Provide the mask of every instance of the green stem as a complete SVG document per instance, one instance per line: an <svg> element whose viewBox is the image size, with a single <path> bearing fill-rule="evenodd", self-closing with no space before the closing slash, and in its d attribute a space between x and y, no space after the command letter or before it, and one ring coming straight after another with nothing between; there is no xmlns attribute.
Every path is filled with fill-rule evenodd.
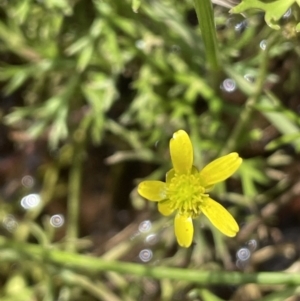
<svg viewBox="0 0 300 301"><path fill-rule="evenodd" d="M202 36L206 52L207 61L211 70L214 71L220 71L220 65L218 53L217 40L214 19L212 4L210 0L194 0L194 4Z"/></svg>
<svg viewBox="0 0 300 301"><path fill-rule="evenodd" d="M230 137L228 139L226 144L221 151L221 155L224 155L232 151L236 148L240 136L251 119L254 110L254 106L258 101L262 93L266 77L270 47L268 46L266 49L262 51L261 56L261 62L258 77L252 93L247 100L245 104L245 107L240 116L234 128L231 133ZM229 68L226 68L226 71L229 76L235 80L236 74L234 71Z"/></svg>
<svg viewBox="0 0 300 301"><path fill-rule="evenodd" d="M32 210L28 210L26 214L26 217L30 220L35 220L41 213L44 208L51 200L55 192L55 188L57 184L59 175L59 165L58 167L55 163L47 167L44 177L42 189L40 196L42 200L42 203L38 206Z"/></svg>
<svg viewBox="0 0 300 301"><path fill-rule="evenodd" d="M30 259L36 262L41 261L53 264L53 265L81 271L87 273L94 274L105 271L113 271L118 273L127 274L143 277L147 277L157 279L166 279L186 281L191 283L208 284L237 285L247 283L254 283L268 285L286 284L287 285L300 285L300 278L298 273L272 272L250 273L215 271L207 271L196 269L177 268L158 266L152 266L141 264L116 261L110 261L100 258L93 257L55 249L47 249L34 244L24 243L19 243L0 236L0 247L1 253L11 255L6 257L0 256L5 260L24 261L24 258ZM10 252L4 253L8 248Z"/></svg>
<svg viewBox="0 0 300 301"><path fill-rule="evenodd" d="M109 290L110 289L100 282L94 283L87 277L73 273L73 272L66 270L65 270L60 273L60 278L69 285L71 285L76 287L80 287L91 294L92 295L99 300L108 301L120 301L121 299Z"/></svg>
<svg viewBox="0 0 300 301"><path fill-rule="evenodd" d="M66 249L69 251L75 251L76 247L76 242L78 237L79 217L80 200L81 192L82 165L83 161L84 135L80 129L77 129L74 134L74 145L73 158L72 165L70 171L69 185L68 202L67 230L66 237L67 244Z"/></svg>

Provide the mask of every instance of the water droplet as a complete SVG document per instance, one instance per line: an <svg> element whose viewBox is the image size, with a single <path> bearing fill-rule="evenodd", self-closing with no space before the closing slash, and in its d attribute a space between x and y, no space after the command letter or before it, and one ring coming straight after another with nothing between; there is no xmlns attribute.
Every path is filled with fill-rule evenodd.
<svg viewBox="0 0 300 301"><path fill-rule="evenodd" d="M146 44L145 43L143 40L137 40L135 44L135 46L139 49L144 49Z"/></svg>
<svg viewBox="0 0 300 301"><path fill-rule="evenodd" d="M158 238L157 234L152 234L148 235L145 239L145 243L149 245L154 245L158 242Z"/></svg>
<svg viewBox="0 0 300 301"><path fill-rule="evenodd" d="M53 227L58 228L62 226L63 226L63 225L65 221L64 216L61 214L56 214L52 216L51 215L50 222L50 223Z"/></svg>
<svg viewBox="0 0 300 301"><path fill-rule="evenodd" d="M161 141L157 140L154 145L155 147L156 148L157 148L160 142Z"/></svg>
<svg viewBox="0 0 300 301"><path fill-rule="evenodd" d="M290 7L282 17L284 19L286 19L290 17L292 13L292 9Z"/></svg>
<svg viewBox="0 0 300 301"><path fill-rule="evenodd" d="M22 179L21 181L22 185L28 188L32 188L35 182L34 178L29 175L25 175Z"/></svg>
<svg viewBox="0 0 300 301"><path fill-rule="evenodd" d="M14 232L18 226L18 222L16 220L14 216L9 214L10 215L5 216L2 221L2 223L4 227L5 228L10 232Z"/></svg>
<svg viewBox="0 0 300 301"><path fill-rule="evenodd" d="M244 248L239 249L236 254L237 258L241 261L246 261L250 258L251 254L250 250L248 248L242 247Z"/></svg>
<svg viewBox="0 0 300 301"><path fill-rule="evenodd" d="M241 261L243 260L238 259L236 262L237 269L238 268L242 270L245 269L245 268L247 264L247 262L245 261Z"/></svg>
<svg viewBox="0 0 300 301"><path fill-rule="evenodd" d="M233 92L236 88L236 84L234 80L230 79L225 79L221 85L221 89L222 89L228 92Z"/></svg>
<svg viewBox="0 0 300 301"><path fill-rule="evenodd" d="M265 50L267 46L267 41L266 40L262 40L260 43L260 48L263 50Z"/></svg>
<svg viewBox="0 0 300 301"><path fill-rule="evenodd" d="M139 254L139 258L144 262L148 262L152 259L153 255L153 253L151 249L145 249L141 250Z"/></svg>
<svg viewBox="0 0 300 301"><path fill-rule="evenodd" d="M249 240L246 244L248 249L252 252L254 252L256 250L257 246L257 241L254 239Z"/></svg>
<svg viewBox="0 0 300 301"><path fill-rule="evenodd" d="M152 226L152 224L150 220L146 220L140 223L138 228L141 233L145 233L149 231L150 231L150 230Z"/></svg>
<svg viewBox="0 0 300 301"><path fill-rule="evenodd" d="M250 74L245 74L244 77L248 82L253 83L255 80L254 76Z"/></svg>
<svg viewBox="0 0 300 301"><path fill-rule="evenodd" d="M26 210L31 209L39 205L41 200L39 194L29 194L21 199L20 203L22 207Z"/></svg>
<svg viewBox="0 0 300 301"><path fill-rule="evenodd" d="M237 32L241 32L246 28L248 23L247 24L247 20L244 20L236 24L235 25L234 27Z"/></svg>

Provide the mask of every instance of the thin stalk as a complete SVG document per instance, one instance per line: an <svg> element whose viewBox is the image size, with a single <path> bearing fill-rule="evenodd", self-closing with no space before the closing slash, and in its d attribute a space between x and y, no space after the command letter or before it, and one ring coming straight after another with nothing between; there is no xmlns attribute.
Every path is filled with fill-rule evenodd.
<svg viewBox="0 0 300 301"><path fill-rule="evenodd" d="M176 268L159 266L155 266L117 261L110 261L100 258L93 257L55 249L49 249L33 244L16 242L0 235L0 250L10 249L11 254L10 258L22 262L24 258L29 259L35 262L40 261L46 262L58 266L91 274L97 274L104 271L113 271L118 273L134 275L140 277L147 277L157 279L166 279L186 281L190 283L209 284L236 285L248 283L254 283L266 285L300 285L300 278L298 273L274 272L249 273L217 271L207 271L196 269ZM8 260L8 257L4 259Z"/></svg>
<svg viewBox="0 0 300 301"><path fill-rule="evenodd" d="M76 247L76 242L78 238L79 218L80 199L81 191L82 169L83 160L84 140L84 135L81 130L77 130L74 134L74 145L73 158L72 165L70 170L69 179L68 205L67 224L66 240L67 242L66 249L69 251L75 251Z"/></svg>
<svg viewBox="0 0 300 301"><path fill-rule="evenodd" d="M45 172L42 189L40 195L42 202L36 207L31 210L26 211L26 217L30 220L35 220L41 213L44 208L51 200L55 192L55 188L57 184L59 175L59 168L58 164L53 164L49 166L48 166Z"/></svg>
<svg viewBox="0 0 300 301"><path fill-rule="evenodd" d="M240 116L225 145L221 151L221 155L224 155L234 150L235 150L237 144L239 140L240 136L251 119L254 110L253 106L257 103L262 94L267 72L269 53L270 48L268 44L266 49L262 51L260 68L258 76L252 95L250 95L245 104L245 107ZM234 73L227 67L227 72L234 80Z"/></svg>
<svg viewBox="0 0 300 301"><path fill-rule="evenodd" d="M212 4L210 0L194 0L194 4L202 36L205 48L207 61L211 70L214 71L220 71L219 51L218 53L217 39Z"/></svg>
<svg viewBox="0 0 300 301"><path fill-rule="evenodd" d="M92 295L99 300L108 301L120 301L121 299L112 292L109 289L109 288L100 282L95 283L91 281L88 277L76 274L76 273L66 270L60 273L60 278L69 285L80 287L91 294Z"/></svg>

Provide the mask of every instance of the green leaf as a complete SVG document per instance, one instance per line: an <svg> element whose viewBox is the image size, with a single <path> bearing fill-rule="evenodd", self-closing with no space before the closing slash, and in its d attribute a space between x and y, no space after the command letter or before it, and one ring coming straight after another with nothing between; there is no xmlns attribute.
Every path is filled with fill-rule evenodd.
<svg viewBox="0 0 300 301"><path fill-rule="evenodd" d="M22 122L26 117L31 115L33 110L32 107L25 107L23 108L18 108L14 109L11 113L7 114L4 118L4 121L6 125L12 125L19 122Z"/></svg>
<svg viewBox="0 0 300 301"><path fill-rule="evenodd" d="M85 70L89 63L92 57L94 50L94 45L92 44L90 44L86 46L80 54L78 59L77 66L78 71L82 72L83 71Z"/></svg>
<svg viewBox="0 0 300 301"><path fill-rule="evenodd" d="M266 145L265 149L268 150L273 150L279 147L284 144L294 143L294 144L296 143L295 147L299 150L300 148L300 132L296 132L298 133L295 133L284 135L276 139L275 139Z"/></svg>
<svg viewBox="0 0 300 301"><path fill-rule="evenodd" d="M28 78L30 74L29 73L27 69L19 69L19 72L16 72L4 89L6 95L10 95L11 94L19 88Z"/></svg>
<svg viewBox="0 0 300 301"><path fill-rule="evenodd" d="M57 9L62 10L65 14L70 15L72 11L70 4L65 0L46 0L44 1L47 8L48 7L50 9Z"/></svg>
<svg viewBox="0 0 300 301"><path fill-rule="evenodd" d="M258 158L253 158L255 159L247 159L243 161L243 163L239 169L239 172L241 176L241 178L243 189L245 196L252 197L253 197L258 194L258 191L256 187L255 183L266 184L267 184L268 180L264 172L264 162L263 160Z"/></svg>
<svg viewBox="0 0 300 301"><path fill-rule="evenodd" d="M282 16L286 13L290 6L297 1L298 5L300 1L298 0L277 0L273 1L253 0L243 0L241 3L230 10L231 13L242 13L250 9L260 9L264 11L265 11L265 20L268 25L272 28L276 30L280 29L278 22Z"/></svg>
<svg viewBox="0 0 300 301"><path fill-rule="evenodd" d="M203 301L224 301L224 300L218 297L212 293L207 289L201 289L200 288L199 293L201 297L202 299L203 297Z"/></svg>
<svg viewBox="0 0 300 301"><path fill-rule="evenodd" d="M132 10L136 13L137 13L140 6L141 2L140 0L132 0Z"/></svg>
<svg viewBox="0 0 300 301"><path fill-rule="evenodd" d="M28 128L27 133L31 138L35 139L42 135L43 132L45 132L47 125L48 121L46 120L40 120L34 123Z"/></svg>
<svg viewBox="0 0 300 301"><path fill-rule="evenodd" d="M24 23L30 11L31 6L30 5L30 1L26 0L22 1L20 1L16 7L15 11L15 15L17 19L20 24Z"/></svg>
<svg viewBox="0 0 300 301"><path fill-rule="evenodd" d="M68 47L66 50L66 54L70 56L74 55L74 54L79 52L87 46L90 42L90 38L89 36L85 36L79 39Z"/></svg>
<svg viewBox="0 0 300 301"><path fill-rule="evenodd" d="M298 134L300 130L298 125L294 121L287 118L288 114L283 114L283 109L279 106L280 102L274 94L268 91L264 91L268 97L263 97L260 102L261 107L260 110L264 115L273 125L275 127L283 134L286 135ZM298 151L299 148L300 139L298 138L291 141Z"/></svg>
<svg viewBox="0 0 300 301"><path fill-rule="evenodd" d="M57 113L53 122L51 128L49 135L49 145L51 149L53 149L57 148L59 142L65 139L68 135L67 116L68 118L68 106L62 106Z"/></svg>
<svg viewBox="0 0 300 301"><path fill-rule="evenodd" d="M93 118L93 122L91 126L91 135L92 139L95 144L99 144L101 142L104 130L104 126L105 120L103 113L101 116L100 114L97 118Z"/></svg>

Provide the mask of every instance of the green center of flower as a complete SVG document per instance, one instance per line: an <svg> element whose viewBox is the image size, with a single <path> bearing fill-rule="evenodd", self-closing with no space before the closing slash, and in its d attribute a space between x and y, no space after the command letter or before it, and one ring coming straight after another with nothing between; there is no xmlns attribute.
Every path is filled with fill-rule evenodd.
<svg viewBox="0 0 300 301"><path fill-rule="evenodd" d="M167 185L167 197L170 201L170 205L172 210L178 210L182 214L194 217L197 217L201 212L201 204L203 200L203 197L208 196L205 193L205 188L201 184L199 174L182 174L180 175L176 174Z"/></svg>

